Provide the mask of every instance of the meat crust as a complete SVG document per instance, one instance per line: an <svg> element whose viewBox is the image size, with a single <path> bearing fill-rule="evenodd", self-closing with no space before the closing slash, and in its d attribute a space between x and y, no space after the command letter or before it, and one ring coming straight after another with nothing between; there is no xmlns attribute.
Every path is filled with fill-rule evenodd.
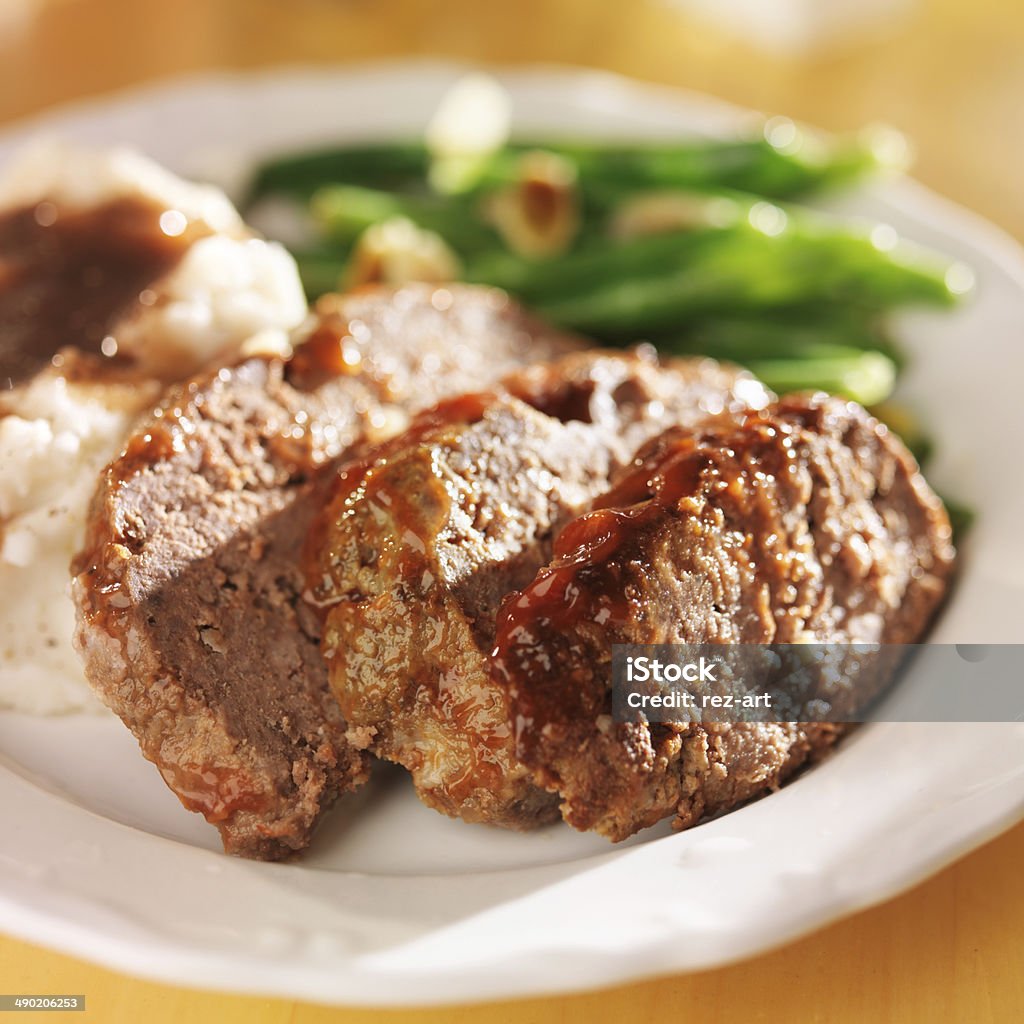
<svg viewBox="0 0 1024 1024"><path fill-rule="evenodd" d="M825 752L844 729L837 724L614 722L611 713L612 644L911 643L920 637L943 595L954 557L948 516L901 442L857 405L819 395L788 398L737 427L698 434L675 430L658 439L594 509L570 523L557 538L554 558L521 593L510 595L499 614L492 679L503 690L516 731L516 752L543 787L559 795L563 816L572 826L620 840L668 816L680 829L778 786L801 765ZM862 694L840 692L837 699L856 705Z"/></svg>
<svg viewBox="0 0 1024 1024"><path fill-rule="evenodd" d="M498 608L508 591L526 585L550 556L553 532L608 487L614 474L628 464L638 447L672 423L700 426L735 420L770 399L764 388L750 376L705 359L658 364L650 351L630 353L585 352L512 374L495 393L468 395L424 414L409 431L344 470L310 548L311 598L326 611L324 649L334 690L352 729L352 739L381 756L407 767L423 801L446 814L523 830L557 818L557 798L534 785L532 774L515 757L514 733L503 691L490 682L489 660Z"/></svg>
<svg viewBox="0 0 1024 1024"><path fill-rule="evenodd" d="M501 293L485 289L411 287L327 297L318 304L312 333L290 358L250 358L174 389L103 474L93 501L85 546L73 565L78 644L91 686L127 725L183 804L218 827L228 853L276 860L304 847L325 808L367 778L368 756L346 739L346 723L327 685L317 614L302 600L301 546L333 466L355 444L405 427L410 413L447 395L491 380L530 359L550 357L578 344L533 322Z"/></svg>

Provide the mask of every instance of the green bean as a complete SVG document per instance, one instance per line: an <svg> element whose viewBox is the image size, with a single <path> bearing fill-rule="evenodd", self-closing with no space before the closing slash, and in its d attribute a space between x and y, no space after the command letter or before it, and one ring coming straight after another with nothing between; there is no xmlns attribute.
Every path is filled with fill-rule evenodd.
<svg viewBox="0 0 1024 1024"><path fill-rule="evenodd" d="M948 266L910 246L882 253L866 238L845 230L807 230L793 223L771 236L742 223L725 229L707 229L639 238L566 255L556 262L527 264L504 254L475 261L466 269L469 280L498 285L520 295L554 323L606 337L679 329L685 321L717 315L814 304L840 304L876 311L902 304L952 305L957 297L945 280Z"/></svg>
<svg viewBox="0 0 1024 1024"><path fill-rule="evenodd" d="M729 353L721 357L735 361L810 351L817 344L839 345L848 348L880 351L900 367L901 356L877 318L845 307L814 306L765 311L743 317L728 314L691 324L682 336L677 330L664 342L655 334L648 338L657 345L665 343L675 351Z"/></svg>
<svg viewBox="0 0 1024 1024"><path fill-rule="evenodd" d="M608 201L626 192L656 188L733 188L783 200L846 184L892 164L892 159L877 139L863 138L828 140L795 135L790 146L779 148L760 135L740 140L688 140L683 142L609 143L520 139L481 160L481 170L471 189L477 193L518 181L520 156L527 151L542 148L575 163L584 193ZM410 141L349 144L269 159L258 167L248 190L247 204L268 193L285 193L305 199L322 186L339 183L424 192L432 157L424 141Z"/></svg>
<svg viewBox="0 0 1024 1024"><path fill-rule="evenodd" d="M575 164L583 193L592 202L606 206L630 192L668 188L683 188L695 190L735 189L777 199L791 199L847 184L890 165L885 149L871 140L855 139L830 142L814 139L791 151L779 149L760 136L746 140L619 144L556 142L516 143L499 152L484 166L474 190L486 190L515 180L518 156L529 147L550 151Z"/></svg>
<svg viewBox="0 0 1024 1024"><path fill-rule="evenodd" d="M896 377L896 365L883 353L837 343L835 336L822 332L823 337L829 340L800 338L784 332L772 340L768 334L754 339L707 336L699 333L676 339L663 338L655 342L660 351L688 355L701 354L745 366L773 390L780 394L805 390L822 390L841 395L865 404L881 402L891 393ZM775 341L770 346L763 343L770 340Z"/></svg>
<svg viewBox="0 0 1024 1024"><path fill-rule="evenodd" d="M778 395L796 391L819 390L842 396L865 405L885 400L891 393L895 384L896 370L893 362L881 353L836 347L832 352L823 346L817 353L789 358L761 359L751 360L744 365Z"/></svg>
<svg viewBox="0 0 1024 1024"><path fill-rule="evenodd" d="M539 261L523 257L504 249L482 254L467 266L467 279L473 282L493 285L508 290L528 302L571 296L595 288L599 282L612 282L624 278L637 279L663 272L667 260L683 263L696 263L703 253L711 251L719 240L720 233L709 229L651 236L626 242L616 242L605 239L555 259Z"/></svg>
<svg viewBox="0 0 1024 1024"><path fill-rule="evenodd" d="M350 244L369 226L392 218L404 217L424 229L436 232L454 249L461 254L497 249L500 244L497 234L485 225L465 203L428 196L418 196L348 185L340 185L319 189L312 198L309 206L314 219L332 241Z"/></svg>
<svg viewBox="0 0 1024 1024"><path fill-rule="evenodd" d="M350 144L270 158L258 166L248 187L245 207L266 194L283 193L305 200L322 186L335 183L359 184L379 188L426 188L426 177L430 164L430 155L423 141Z"/></svg>

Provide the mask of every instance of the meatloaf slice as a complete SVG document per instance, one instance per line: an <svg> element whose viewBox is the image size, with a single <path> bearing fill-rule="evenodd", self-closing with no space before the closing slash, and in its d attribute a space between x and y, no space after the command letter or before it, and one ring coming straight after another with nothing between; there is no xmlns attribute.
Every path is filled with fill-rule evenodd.
<svg viewBox="0 0 1024 1024"><path fill-rule="evenodd" d="M77 641L91 686L128 726L179 800L218 827L228 853L273 860L305 847L319 817L335 798L367 778L367 756L345 739L346 724L327 684L317 616L302 600L301 546L331 467L355 442L403 428L411 411L505 373L527 359L548 357L576 344L530 321L503 294L485 289L412 287L327 297L318 304L312 332L290 359L255 357L194 380L174 391L103 474L92 504L85 547L75 560L73 589L78 615Z"/></svg>
<svg viewBox="0 0 1024 1024"><path fill-rule="evenodd" d="M335 693L350 724L352 742L407 767L424 802L450 816L524 829L558 817L556 798L533 785L532 776L515 758L513 733L503 692L488 680L497 609L508 591L525 585L550 556L552 532L602 493L640 445L672 424L705 425L712 421L732 421L770 400L764 388L750 376L708 360L677 361L661 367L650 350L631 354L586 352L511 375L500 392L465 396L422 415L409 431L343 471L311 545L310 596L326 613L323 647Z"/></svg>
<svg viewBox="0 0 1024 1024"><path fill-rule="evenodd" d="M858 406L821 395L786 399L738 427L694 436L673 431L660 439L593 509L566 526L555 543L555 557L520 594L510 596L499 613L492 679L505 695L516 731L516 752L544 788L560 796L563 816L572 826L619 840L670 815L680 829L779 784L801 764L829 747L842 729L832 724L614 722L611 713L612 644L701 643L910 643L921 635L943 594L954 555L948 517L901 442Z"/></svg>

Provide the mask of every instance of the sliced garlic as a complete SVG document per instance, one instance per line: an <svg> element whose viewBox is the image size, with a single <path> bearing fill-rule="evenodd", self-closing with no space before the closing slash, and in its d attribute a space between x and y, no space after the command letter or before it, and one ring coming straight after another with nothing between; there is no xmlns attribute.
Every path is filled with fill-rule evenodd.
<svg viewBox="0 0 1024 1024"><path fill-rule="evenodd" d="M741 214L738 204L727 198L677 191L659 191L637 195L623 202L610 219L609 232L613 238L627 239L655 234L709 227L724 227L736 222Z"/></svg>
<svg viewBox="0 0 1024 1024"><path fill-rule="evenodd" d="M487 74L475 73L464 76L446 93L427 127L425 138L432 160L429 176L431 185L438 191L444 193L458 192L472 185L486 157L504 146L508 140L511 126L511 101L509 95L497 80Z"/></svg>
<svg viewBox="0 0 1024 1024"><path fill-rule="evenodd" d="M459 259L441 236L436 233L419 227L406 218L392 218L370 227L360 236L343 276L342 286L350 288L369 283L403 284L410 282L442 283L459 279L462 268Z"/></svg>
<svg viewBox="0 0 1024 1024"><path fill-rule="evenodd" d="M531 151L521 156L517 183L490 196L485 205L484 214L497 230L509 248L520 255L537 258L555 256L567 250L578 234L581 220L576 168L562 156L545 151Z"/></svg>

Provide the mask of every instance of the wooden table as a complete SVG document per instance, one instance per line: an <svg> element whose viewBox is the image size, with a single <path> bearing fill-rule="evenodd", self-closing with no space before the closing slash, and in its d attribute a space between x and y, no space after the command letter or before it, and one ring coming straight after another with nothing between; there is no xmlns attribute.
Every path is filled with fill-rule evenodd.
<svg viewBox="0 0 1024 1024"><path fill-rule="evenodd" d="M814 59L779 58L758 53L682 16L665 0L615 4L598 0L523 0L505 5L478 0L291 0L175 0L0 0L0 122L64 101L183 71L301 61L337 62L409 55L449 56L489 62L555 62L597 66L660 82L706 90L738 103L786 114L833 129L850 129L879 118L906 131L918 145L917 177L1024 239L1024 125L1024 6L1015 0L924 0L904 23L887 37ZM339 1011L283 1001L212 995L142 982L9 939L0 939L0 992L86 992L91 1020L113 1021L311 1024L316 1021L525 1022L540 1024L660 1020L741 1021L1013 1021L1024 1017L1024 825L1020 825L911 892L773 953L734 967L580 996L483 1007L405 1012Z"/></svg>

